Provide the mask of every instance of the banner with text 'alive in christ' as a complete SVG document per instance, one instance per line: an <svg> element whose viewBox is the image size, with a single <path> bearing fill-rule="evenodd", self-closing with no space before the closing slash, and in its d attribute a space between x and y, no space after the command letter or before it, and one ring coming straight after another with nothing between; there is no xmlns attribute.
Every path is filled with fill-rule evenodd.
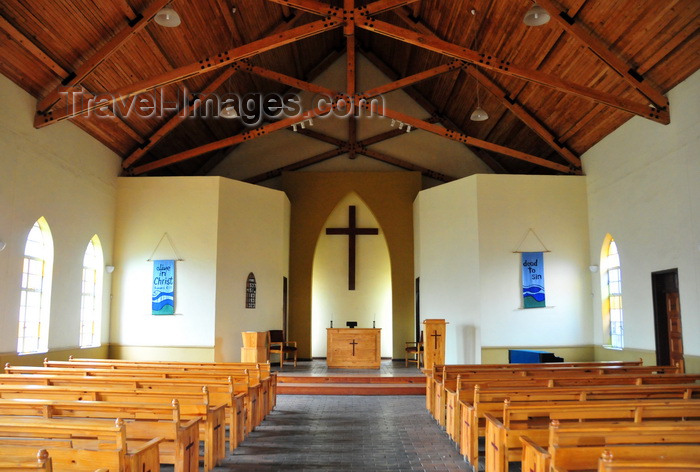
<svg viewBox="0 0 700 472"><path fill-rule="evenodd" d="M170 315L174 314L174 297L175 275L175 260L153 260L153 277L152 300L152 315Z"/></svg>
<svg viewBox="0 0 700 472"><path fill-rule="evenodd" d="M522 270L523 308L540 308L546 306L545 298L544 277L543 252L521 252Z"/></svg>

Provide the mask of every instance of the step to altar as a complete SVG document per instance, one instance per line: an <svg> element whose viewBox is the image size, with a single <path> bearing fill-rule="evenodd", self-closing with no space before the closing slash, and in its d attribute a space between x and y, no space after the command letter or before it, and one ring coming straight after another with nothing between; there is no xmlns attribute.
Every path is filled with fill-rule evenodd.
<svg viewBox="0 0 700 472"><path fill-rule="evenodd" d="M375 376L345 376L341 375L333 376L297 376L278 374L277 383L277 394L304 395L425 395L426 381L424 376L379 377Z"/></svg>

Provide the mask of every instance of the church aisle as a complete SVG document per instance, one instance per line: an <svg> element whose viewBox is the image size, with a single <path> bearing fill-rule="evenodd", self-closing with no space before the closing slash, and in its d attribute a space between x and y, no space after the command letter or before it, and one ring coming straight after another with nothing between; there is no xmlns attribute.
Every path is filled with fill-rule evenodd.
<svg viewBox="0 0 700 472"><path fill-rule="evenodd" d="M280 395L275 409L268 417L214 472L324 471L331 472L351 471L358 472L451 471L472 470L425 410L425 398L421 396L326 396Z"/></svg>

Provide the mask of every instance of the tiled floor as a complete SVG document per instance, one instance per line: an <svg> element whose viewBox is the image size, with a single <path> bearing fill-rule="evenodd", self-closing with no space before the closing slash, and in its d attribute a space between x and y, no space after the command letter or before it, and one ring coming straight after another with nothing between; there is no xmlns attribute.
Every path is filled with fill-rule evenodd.
<svg viewBox="0 0 700 472"><path fill-rule="evenodd" d="M305 396L280 395L275 409L266 419L233 453L228 455L216 472L326 471L331 472L357 471L370 472L435 471L467 471L471 469L425 409L425 398L421 396Z"/></svg>
<svg viewBox="0 0 700 472"><path fill-rule="evenodd" d="M296 368L290 361L285 363L282 370L280 371L278 362L274 362L271 366L272 370L284 375L299 376L345 376L350 375L373 376L418 376L422 375L421 370L417 368L415 363L409 363L407 368L404 361L393 361L389 359L383 359L379 369L348 369L328 368L325 359L315 359L311 361L299 361Z"/></svg>

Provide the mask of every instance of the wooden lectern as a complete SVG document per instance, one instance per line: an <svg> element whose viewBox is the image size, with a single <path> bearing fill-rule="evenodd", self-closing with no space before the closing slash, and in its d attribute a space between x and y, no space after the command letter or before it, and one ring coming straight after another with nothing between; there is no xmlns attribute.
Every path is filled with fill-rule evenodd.
<svg viewBox="0 0 700 472"><path fill-rule="evenodd" d="M423 321L424 327L423 331L424 347L424 368L432 370L435 364L444 364L445 358L445 343L446 321L443 319L427 319Z"/></svg>
<svg viewBox="0 0 700 472"><path fill-rule="evenodd" d="M242 332L243 346L241 349L241 362L265 363L269 360L268 355L268 332Z"/></svg>

